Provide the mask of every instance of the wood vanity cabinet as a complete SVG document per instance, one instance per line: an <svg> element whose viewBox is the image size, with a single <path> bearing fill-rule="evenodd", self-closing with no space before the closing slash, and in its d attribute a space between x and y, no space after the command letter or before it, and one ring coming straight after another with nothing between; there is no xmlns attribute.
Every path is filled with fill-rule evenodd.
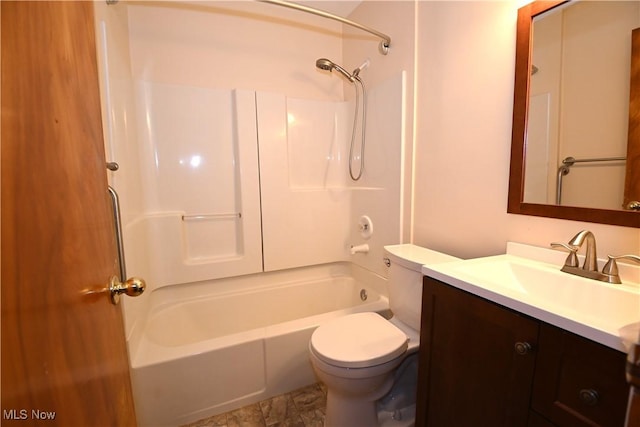
<svg viewBox="0 0 640 427"><path fill-rule="evenodd" d="M623 427L628 391L624 373L625 361L624 354L428 277L424 278L416 426L435 427L557 427L590 426Z"/></svg>
<svg viewBox="0 0 640 427"><path fill-rule="evenodd" d="M419 364L419 379L416 421L417 426L441 427L454 426L458 427L503 426L507 427L526 426L536 358L532 350L537 346L539 325L535 320L429 278L424 279ZM515 343L522 343L521 354L515 353Z"/></svg>
<svg viewBox="0 0 640 427"><path fill-rule="evenodd" d="M532 404L533 411L544 415L557 426L589 426L620 427L624 425L629 389L625 377L625 354L545 323L541 323L535 375L533 387Z"/></svg>

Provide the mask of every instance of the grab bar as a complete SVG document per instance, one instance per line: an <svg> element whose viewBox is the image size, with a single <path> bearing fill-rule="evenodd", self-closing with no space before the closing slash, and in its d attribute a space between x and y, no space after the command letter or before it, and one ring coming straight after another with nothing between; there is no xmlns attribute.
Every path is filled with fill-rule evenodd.
<svg viewBox="0 0 640 427"><path fill-rule="evenodd" d="M561 206L562 190L562 186L563 176L569 174L570 170L569 166L563 165L558 168L557 176L556 195L556 205Z"/></svg>
<svg viewBox="0 0 640 427"><path fill-rule="evenodd" d="M556 193L556 205L561 206L562 191L563 181L563 177L570 173L570 167L577 163L611 162L618 161L626 161L626 157L616 157L596 158L576 159L570 156L562 160L562 166L559 167L557 172Z"/></svg>
<svg viewBox="0 0 640 427"><path fill-rule="evenodd" d="M182 221L194 221L214 219L229 219L238 218L238 219L242 218L242 213L238 212L239 213L232 213L210 214L200 214L186 215L182 215Z"/></svg>
<svg viewBox="0 0 640 427"><path fill-rule="evenodd" d="M576 163L580 163L603 162L626 161L626 157L617 157L599 158L577 159L571 157L567 157L561 162L568 167L572 166Z"/></svg>
<svg viewBox="0 0 640 427"><path fill-rule="evenodd" d="M120 210L119 199L117 193L113 187L108 186L108 191L112 201L117 248L120 277L120 281L123 282L127 281L125 260L124 253L124 248L122 230L122 226Z"/></svg>

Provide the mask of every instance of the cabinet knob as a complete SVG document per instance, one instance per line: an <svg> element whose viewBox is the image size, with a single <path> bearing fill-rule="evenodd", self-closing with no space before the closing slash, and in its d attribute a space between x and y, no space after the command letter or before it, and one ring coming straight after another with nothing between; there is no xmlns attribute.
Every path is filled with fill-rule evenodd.
<svg viewBox="0 0 640 427"><path fill-rule="evenodd" d="M516 342L514 347L517 354L520 355L527 355L531 353L532 353L533 349L532 345L530 343L526 342Z"/></svg>
<svg viewBox="0 0 640 427"><path fill-rule="evenodd" d="M593 389L581 389L579 392L579 398L580 402L588 406L594 406L598 404L599 396L598 392Z"/></svg>

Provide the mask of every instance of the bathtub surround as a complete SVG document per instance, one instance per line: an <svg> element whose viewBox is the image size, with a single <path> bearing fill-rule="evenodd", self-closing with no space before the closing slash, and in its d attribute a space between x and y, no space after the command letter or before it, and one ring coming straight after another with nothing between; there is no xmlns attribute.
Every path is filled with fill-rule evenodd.
<svg viewBox="0 0 640 427"><path fill-rule="evenodd" d="M141 162L138 166L145 212L125 222L124 238L128 256L127 265L130 273L145 278L152 290L169 285L262 272L262 256L255 92L193 87L136 80L135 87L137 127L137 139L131 142L138 145ZM117 159L120 144L112 140ZM116 190L129 184L116 185ZM128 200L122 199L123 209Z"/></svg>
<svg viewBox="0 0 640 427"><path fill-rule="evenodd" d="M101 55L102 87L106 105L104 119L108 157L126 163L118 172L109 174L123 201L123 218L125 225L150 215L163 215L184 211L188 206L172 207L158 204L149 188L151 177L167 180L188 198L197 194L209 200L189 210L223 208L210 200L221 196L230 207L247 207L236 198L246 197L259 180L245 176L254 166L238 152L215 152L226 167L233 161L236 169L220 177L211 175L213 149L199 153L203 141L218 141L237 150L247 144L228 132L233 140L221 139L208 132L196 137L204 121L216 117L212 110L195 107L210 102L204 97L207 91L224 90L241 92L247 89L256 93L258 128L254 133L260 156L259 173L265 246L264 271L350 259L349 246L363 243L358 235L358 217L369 215L378 227L370 242L376 244L370 255L353 261L380 274L381 246L402 240L401 155L404 144L403 124L406 104L406 73L401 67L381 80L367 81L371 66L360 73L368 88L367 172L358 183L349 183L347 158L354 103L352 91L344 89L344 79L316 69L314 63L319 56L342 58L341 26L330 22L321 32L314 25L317 21L298 12L255 2L236 2L127 4L123 2L113 6L96 3ZM200 102L187 109L174 108L170 124L158 126L153 120L160 100L133 95L136 85L170 86L179 98ZM174 134L172 146L181 145L183 176L192 171L188 189L166 165L176 162L160 149L158 135L169 125ZM245 226L255 215L233 209L193 214L242 213L242 218L236 220L236 231L243 234L235 247L242 252L246 243L258 241ZM251 124L244 121L242 111L222 104L223 111L238 112L238 122L219 123L224 129L250 134ZM129 250L142 272L151 270L142 250ZM144 228L132 241L149 240L156 229ZM276 121L269 120L272 102L281 102ZM186 224L187 228L211 228L212 218L205 222ZM360 57L355 64L342 62L348 69L359 64L376 50ZM169 109L179 101L163 98ZM221 250L211 251L198 256L217 256ZM152 286L167 279L148 280ZM243 28L230 34L227 28ZM233 256L232 247L223 254Z"/></svg>
<svg viewBox="0 0 640 427"><path fill-rule="evenodd" d="M365 213L357 200L379 200L390 205L399 206L399 183L402 111L402 102L404 94L404 74L399 74L382 83L368 88L368 116L379 120L368 120L367 171L358 182L351 182L348 176L348 153L352 122L353 108L351 103L331 103L294 99L276 94L258 94L257 102L263 237L264 270L269 271L343 260L355 260L349 253L350 245L364 243L362 236L352 243L346 240L352 230L359 230L358 218ZM368 241L375 243L392 242L398 238L399 210L385 218L374 214L385 210L381 206L370 208L377 229ZM382 273L381 255L377 249L367 261L361 260L360 264L378 273Z"/></svg>
<svg viewBox="0 0 640 427"><path fill-rule="evenodd" d="M367 148L371 165L357 186L349 184L347 161L351 108L349 103L297 99L274 93L189 87L148 82L136 82L140 171L145 211L126 223L125 242L129 256L128 267L131 272L146 278L153 290L164 286L345 260L349 259L347 236L350 229L360 227L350 220L358 198L381 200L399 206L397 174L400 166L399 153L403 76L399 75L369 90L369 115L386 118L370 124L371 137ZM372 241L392 238L385 221L378 226ZM379 262L367 267L382 272ZM398 227L399 219L396 213L392 230ZM117 152L119 143L113 140Z"/></svg>

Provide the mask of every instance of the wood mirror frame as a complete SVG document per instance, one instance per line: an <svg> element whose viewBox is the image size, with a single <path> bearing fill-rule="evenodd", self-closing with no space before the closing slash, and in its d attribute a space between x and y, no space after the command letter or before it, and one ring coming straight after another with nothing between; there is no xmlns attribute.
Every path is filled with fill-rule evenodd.
<svg viewBox="0 0 640 427"><path fill-rule="evenodd" d="M523 199L524 193L525 152L527 131L530 81L532 39L531 35L532 23L534 17L568 1L535 1L519 9L518 14L516 42L515 75L513 121L508 200L508 213L538 216L640 228L640 212L611 210L577 207L525 203Z"/></svg>

